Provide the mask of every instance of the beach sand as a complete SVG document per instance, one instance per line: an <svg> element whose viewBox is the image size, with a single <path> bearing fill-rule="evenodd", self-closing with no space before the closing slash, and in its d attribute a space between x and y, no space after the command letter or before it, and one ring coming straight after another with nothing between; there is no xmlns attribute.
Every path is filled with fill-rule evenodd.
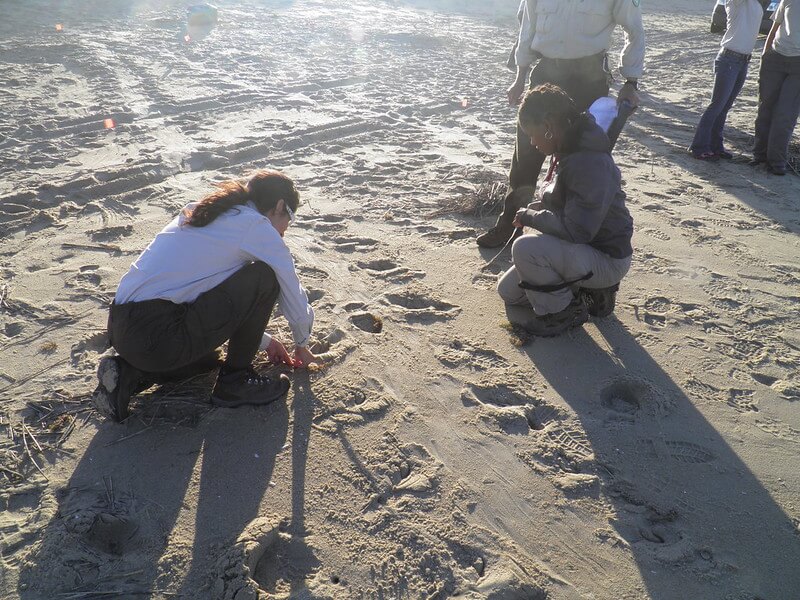
<svg viewBox="0 0 800 600"><path fill-rule="evenodd" d="M688 0L651 0L643 4L649 46L641 102L614 150L636 226L633 268L621 286L614 315L550 340L516 336L495 287L497 273L509 266L509 252L484 269L495 251L479 251L473 239L494 220L446 210L504 180L513 146L515 112L503 100L512 76L504 64L516 33L516 2L222 1L217 25L206 38L185 30L185 4L177 2L37 2L6 2L0 29L0 534L2 598L421 599L617 599L788 600L800 597L800 358L799 179L774 177L747 164L757 100L757 61L729 120L727 139L736 159L709 165L685 153L709 93L718 38L708 33L711 7ZM124 425L102 421L90 406L98 357L105 349L107 308L128 265L181 206L209 192L211 182L274 167L295 178L305 203L286 237L317 313L314 349L327 359L323 370L294 372L289 397L266 408L214 409L207 403L213 376L152 389L136 398ZM278 315L269 329L289 342L287 322Z"/></svg>

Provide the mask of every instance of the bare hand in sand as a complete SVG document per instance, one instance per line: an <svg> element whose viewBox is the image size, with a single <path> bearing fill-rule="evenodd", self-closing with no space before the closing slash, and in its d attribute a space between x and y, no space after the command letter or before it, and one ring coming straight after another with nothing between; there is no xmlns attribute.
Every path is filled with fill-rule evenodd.
<svg viewBox="0 0 800 600"><path fill-rule="evenodd" d="M293 366L297 368L305 368L312 364L320 362L307 347L296 346L295 349L293 361Z"/></svg>
<svg viewBox="0 0 800 600"><path fill-rule="evenodd" d="M270 363L275 364L286 364L290 366L294 366L294 361L282 343L273 338L266 349L266 352Z"/></svg>

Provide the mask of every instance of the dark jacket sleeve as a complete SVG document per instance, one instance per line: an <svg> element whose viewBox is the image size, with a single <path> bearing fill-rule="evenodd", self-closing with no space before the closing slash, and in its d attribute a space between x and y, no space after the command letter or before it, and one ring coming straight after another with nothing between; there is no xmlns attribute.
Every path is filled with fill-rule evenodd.
<svg viewBox="0 0 800 600"><path fill-rule="evenodd" d="M608 154L601 152L581 152L571 156L569 162L559 175L564 178L565 190L565 202L562 211L545 210L536 212L531 219L531 226L540 231L579 244L587 244L595 238L616 195L619 191L619 180L613 162Z"/></svg>

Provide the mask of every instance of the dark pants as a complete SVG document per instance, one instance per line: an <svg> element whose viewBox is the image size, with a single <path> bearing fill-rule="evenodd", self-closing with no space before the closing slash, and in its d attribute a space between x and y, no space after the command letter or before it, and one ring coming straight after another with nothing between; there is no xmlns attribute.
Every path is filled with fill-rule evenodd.
<svg viewBox="0 0 800 600"><path fill-rule="evenodd" d="M587 110L595 100L609 93L610 75L607 69L606 52L578 59L557 59L541 58L530 74L530 88L545 83L550 83L560 86L573 100L580 112ZM535 187L545 156L532 145L529 138L517 124L515 149L509 175L509 183L512 190L527 186ZM512 221L517 210L522 207L519 203L525 200L525 195L509 194L506 198L504 209L498 220L498 224Z"/></svg>
<svg viewBox="0 0 800 600"><path fill-rule="evenodd" d="M178 304L165 300L152 300L112 305L109 320L109 333L112 344L122 358L138 369L150 373L163 373L175 371L203 359L225 342L229 341L226 365L233 370L249 367L258 350L262 335L278 297L280 288L273 270L263 262L255 262L245 266L216 287L200 295L194 302Z"/></svg>
<svg viewBox="0 0 800 600"><path fill-rule="evenodd" d="M753 153L757 160L766 160L774 168L785 169L787 165L789 142L800 112L800 57L787 57L769 50L762 58L759 76L759 100L757 116L755 124L755 141Z"/></svg>
<svg viewBox="0 0 800 600"><path fill-rule="evenodd" d="M715 78L711 102L703 114L697 126L690 150L695 154L699 154L712 152L717 153L724 151L723 138L723 131L728 113L744 84L748 70L749 56L722 50L715 60L714 65Z"/></svg>

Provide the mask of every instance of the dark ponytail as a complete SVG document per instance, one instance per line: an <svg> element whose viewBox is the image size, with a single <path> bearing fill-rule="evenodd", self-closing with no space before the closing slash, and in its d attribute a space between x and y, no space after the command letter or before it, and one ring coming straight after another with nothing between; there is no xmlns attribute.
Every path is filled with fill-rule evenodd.
<svg viewBox="0 0 800 600"><path fill-rule="evenodd" d="M299 195L291 179L278 171L263 170L257 173L244 185L237 181L226 181L215 185L218 189L205 197L190 211L185 213L186 217L185 224L196 227L203 227L211 223L222 214L238 206L253 202L260 213L265 215L273 209L281 198L295 213L299 205Z"/></svg>

